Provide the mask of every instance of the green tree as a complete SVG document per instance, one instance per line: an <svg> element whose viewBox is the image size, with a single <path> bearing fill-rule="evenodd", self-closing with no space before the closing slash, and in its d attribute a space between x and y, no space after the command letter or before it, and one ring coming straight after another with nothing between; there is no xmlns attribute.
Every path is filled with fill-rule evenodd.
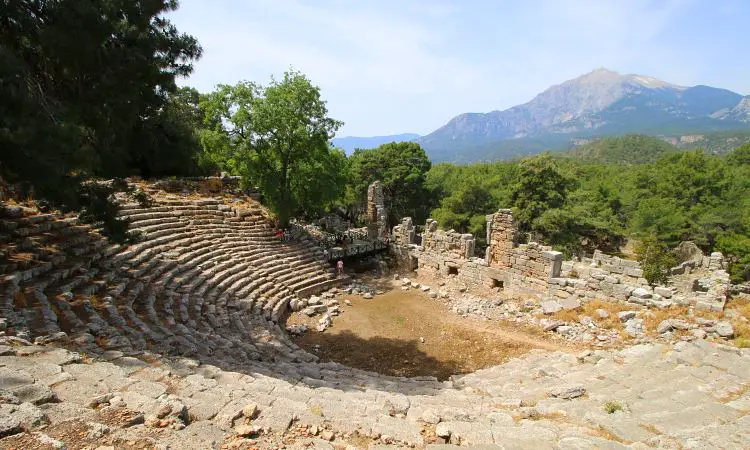
<svg viewBox="0 0 750 450"><path fill-rule="evenodd" d="M341 154L330 147L329 142L342 123L328 117L326 105L320 96L320 89L312 84L302 73L292 71L284 74L283 80L272 80L265 88L245 81L234 86L220 85L215 92L204 97L201 102L204 113L203 129L199 134L204 153L201 157L203 165L213 165L242 175L246 183L258 186L272 210L276 213L281 224L286 225L293 214L301 209L321 208L330 203L343 193L344 177L337 175L345 172Z"/></svg>
<svg viewBox="0 0 750 450"><path fill-rule="evenodd" d="M367 189L372 182L378 180L383 181L390 223L395 225L402 217L411 216L418 222L425 219L431 205L425 185L426 175L431 168L431 164L425 152L418 143L410 142L394 143L383 144L376 149L364 150L357 149L350 157L350 162L352 182L349 187L348 199L359 205L365 205Z"/></svg>
<svg viewBox="0 0 750 450"><path fill-rule="evenodd" d="M675 244L689 236L687 229L687 219L684 212L674 200L657 197L648 197L639 202L631 220L631 229L633 234L652 235L660 241Z"/></svg>
<svg viewBox="0 0 750 450"><path fill-rule="evenodd" d="M664 243L660 242L654 235L647 235L637 244L635 250L638 261L640 262L644 277L651 285L662 284L667 281L668 271L675 263L675 259L673 254Z"/></svg>
<svg viewBox="0 0 750 450"><path fill-rule="evenodd" d="M178 169L156 158L173 158L175 152L161 153L158 148L166 142L163 134L166 126L174 134L177 130L165 116L170 94L176 92L175 77L188 75L192 69L191 61L200 56L201 50L195 38L181 33L162 15L177 8L177 1L141 0L105 0L97 2L84 2L71 0L31 0L0 2L0 119L0 176L7 182L20 184L24 189L34 191L35 196L66 208L77 208L91 197L82 187L81 181L89 176L116 177L137 174L143 168L160 173ZM92 208L110 213L111 208Z"/></svg>
<svg viewBox="0 0 750 450"><path fill-rule="evenodd" d="M729 269L732 282L739 283L750 281L750 237L743 235L731 233L723 235L718 238L717 247L729 260Z"/></svg>
<svg viewBox="0 0 750 450"><path fill-rule="evenodd" d="M739 165L750 166L750 144L746 144L737 148L731 153L726 157L730 164L735 165Z"/></svg>
<svg viewBox="0 0 750 450"><path fill-rule="evenodd" d="M534 221L549 209L562 207L567 197L568 192L572 185L572 181L563 175L554 159L548 153L539 156L523 160L520 164L521 168L518 180L514 186L511 195L511 199L520 232L528 232L534 229Z"/></svg>
<svg viewBox="0 0 750 450"><path fill-rule="evenodd" d="M167 95L166 101L159 113L151 119L140 124L140 136L142 141L139 148L146 148L153 149L147 154L141 152L133 157L133 173L137 173L144 177L151 177L169 175L193 175L201 172L198 166L198 160L201 147L198 138L198 130L202 121L202 115L199 108L199 102L200 94L193 88L183 87Z"/></svg>
<svg viewBox="0 0 750 450"><path fill-rule="evenodd" d="M431 213L443 227L476 234L478 245L484 232L484 215L504 206L514 206L520 230L569 254L599 250L618 252L626 238L652 235L664 245L673 246L684 240L695 241L706 253L719 249L732 261L731 269L734 279L744 278L745 241L750 238L750 161L750 146L741 147L725 157L706 154L700 150L682 152L656 139L638 135L601 141L583 148L576 158L545 155L516 162L481 163L463 166L440 164L429 170L425 186L439 205Z"/></svg>

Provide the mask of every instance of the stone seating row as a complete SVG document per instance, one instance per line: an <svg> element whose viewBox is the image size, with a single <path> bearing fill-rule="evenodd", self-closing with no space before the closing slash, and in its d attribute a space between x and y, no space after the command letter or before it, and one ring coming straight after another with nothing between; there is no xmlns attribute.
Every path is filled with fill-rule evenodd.
<svg viewBox="0 0 750 450"><path fill-rule="evenodd" d="M128 247L113 246L84 226L68 221L61 226L52 214L29 220L25 219L14 225L4 222L2 230L16 232L11 238L42 236L41 243L69 238L59 249L63 256L53 261L41 260L38 270L5 276L3 281L5 294L1 309L13 331L25 337L49 340L64 332L75 342L93 351L119 350L128 351L158 350L165 353L226 358L238 363L266 358L295 361L316 359L294 345L275 323L280 319L297 289L333 278L332 270L324 265L313 247L296 243L281 243L260 212L239 212L217 201L182 201L156 205L148 208L124 204L120 217L129 221L131 231L139 234L139 242Z"/></svg>

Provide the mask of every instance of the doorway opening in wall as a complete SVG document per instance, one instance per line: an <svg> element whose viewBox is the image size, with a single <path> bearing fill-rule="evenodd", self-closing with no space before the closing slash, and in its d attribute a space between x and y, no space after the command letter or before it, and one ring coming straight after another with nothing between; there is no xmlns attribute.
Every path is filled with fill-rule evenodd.
<svg viewBox="0 0 750 450"><path fill-rule="evenodd" d="M493 288L504 289L504 284L502 280L494 279L495 278L491 279L491 287Z"/></svg>
<svg viewBox="0 0 750 450"><path fill-rule="evenodd" d="M410 269L411 271L418 269L418 258L411 256L409 261Z"/></svg>
<svg viewBox="0 0 750 450"><path fill-rule="evenodd" d="M448 275L458 275L459 273L458 268L456 267L450 267L449 265L448 270Z"/></svg>

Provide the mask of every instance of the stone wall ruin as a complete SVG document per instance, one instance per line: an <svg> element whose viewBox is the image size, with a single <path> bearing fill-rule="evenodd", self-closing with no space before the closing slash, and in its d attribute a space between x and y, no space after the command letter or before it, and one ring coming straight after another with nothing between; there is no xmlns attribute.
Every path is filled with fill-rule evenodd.
<svg viewBox="0 0 750 450"><path fill-rule="evenodd" d="M383 188L383 183L380 181L375 181L368 187L367 198L367 225L368 239L380 239L388 237L388 217L387 210L385 206L385 200Z"/></svg>
<svg viewBox="0 0 750 450"><path fill-rule="evenodd" d="M431 252L443 253L447 258L459 260L468 260L474 256L475 241L473 235L458 233L452 230L447 231L439 230L437 221L428 218L425 228L425 231L422 236L422 245L426 251Z"/></svg>
<svg viewBox="0 0 750 450"><path fill-rule="evenodd" d="M393 228L392 247L399 261L408 261L410 270L415 268L438 278L453 277L468 289L481 291L486 289L501 288L512 292L531 294L541 298L571 302L584 302L594 299L629 302L646 306L661 307L672 305L693 305L699 308L714 310L722 310L730 287L725 261L719 252L707 257L693 258L672 270L673 277L668 286L651 287L643 277L643 271L638 262L596 251L592 257L580 260L564 261L563 254L538 243L519 244L517 230L511 210L501 209L496 213L487 216L487 247L485 258L474 257L474 239L472 235L438 229L436 220L428 219L420 246L416 244L416 234L411 218L405 218L400 225Z"/></svg>

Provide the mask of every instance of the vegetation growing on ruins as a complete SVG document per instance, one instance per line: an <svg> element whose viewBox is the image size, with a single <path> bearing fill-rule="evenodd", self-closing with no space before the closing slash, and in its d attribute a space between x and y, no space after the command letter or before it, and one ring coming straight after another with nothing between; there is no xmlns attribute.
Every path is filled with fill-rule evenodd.
<svg viewBox="0 0 750 450"><path fill-rule="evenodd" d="M643 276L651 285L662 284L666 283L669 273L669 269L675 265L675 258L663 242L658 241L654 235L648 235L640 240L635 248L635 252L643 270Z"/></svg>

